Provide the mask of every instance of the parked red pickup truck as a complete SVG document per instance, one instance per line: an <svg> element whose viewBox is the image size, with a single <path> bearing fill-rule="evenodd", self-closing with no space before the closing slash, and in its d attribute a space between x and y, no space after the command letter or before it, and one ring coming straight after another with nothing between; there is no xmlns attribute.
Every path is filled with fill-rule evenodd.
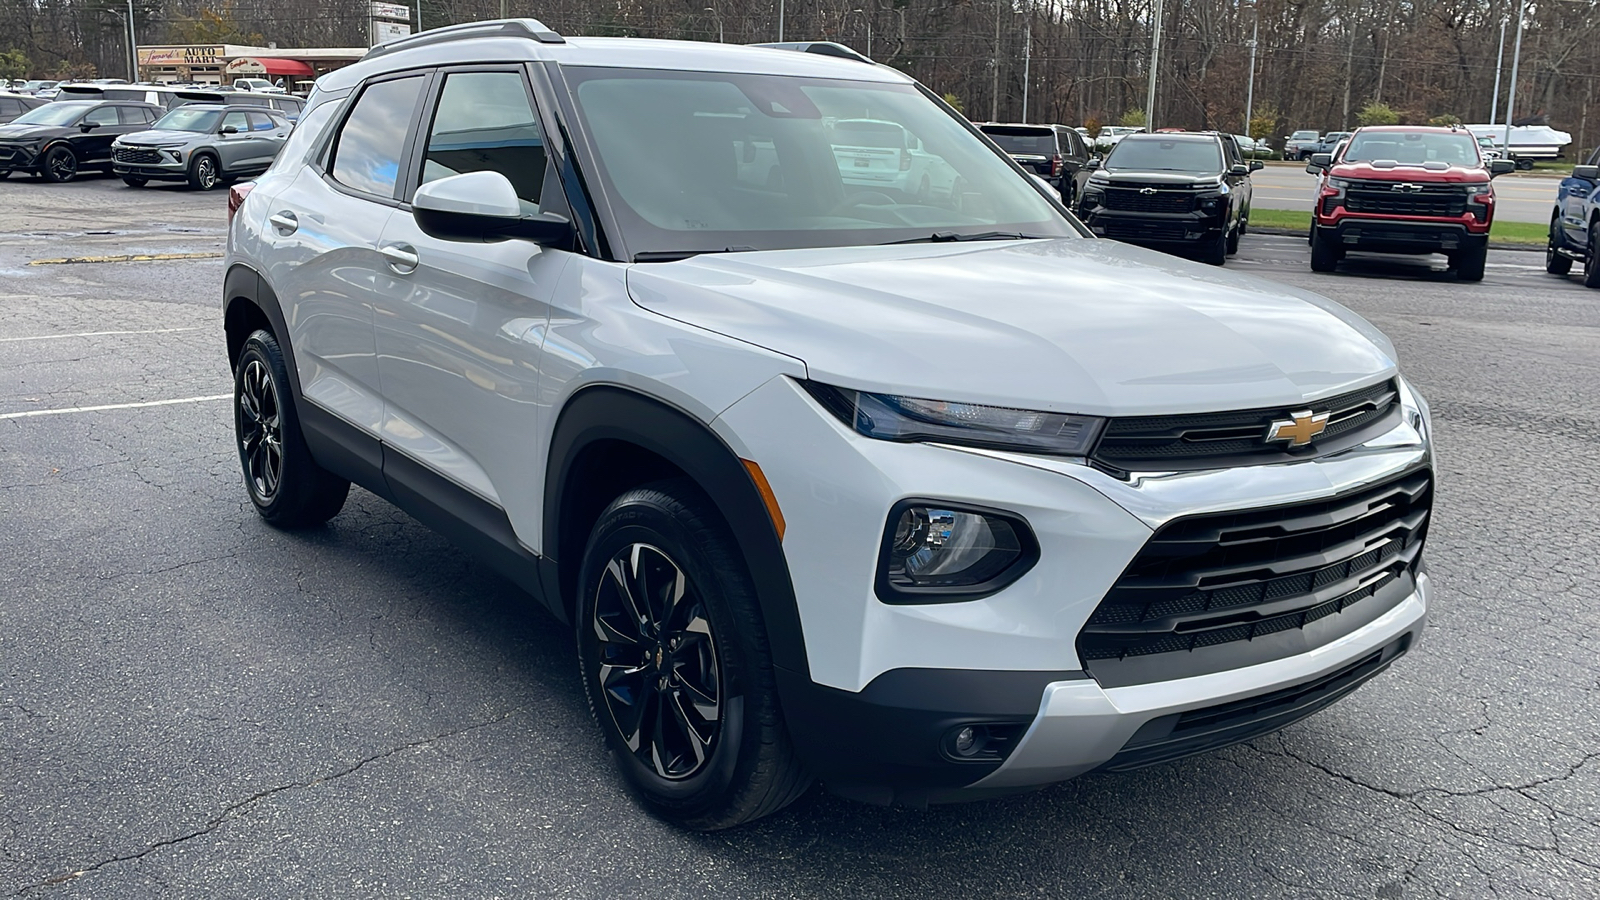
<svg viewBox="0 0 1600 900"><path fill-rule="evenodd" d="M1305 171L1320 176L1310 235L1312 270L1332 272L1348 250L1414 254L1445 253L1462 281L1482 280L1495 201L1491 178L1515 169L1511 161L1483 159L1476 138L1465 129L1409 126L1364 127L1355 132L1335 160L1332 154L1314 154Z"/></svg>

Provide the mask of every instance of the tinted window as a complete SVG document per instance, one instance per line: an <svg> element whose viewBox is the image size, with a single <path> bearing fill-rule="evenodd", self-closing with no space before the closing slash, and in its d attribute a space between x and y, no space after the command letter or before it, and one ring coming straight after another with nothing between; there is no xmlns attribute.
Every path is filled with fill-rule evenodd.
<svg viewBox="0 0 1600 900"><path fill-rule="evenodd" d="M103 106L91 110L84 118L80 124L92 124L102 126L114 126L119 124L117 108L112 106Z"/></svg>
<svg viewBox="0 0 1600 900"><path fill-rule="evenodd" d="M1023 155L1041 155L1048 156L1057 153L1055 133L1047 129L1033 129L986 127L982 129L998 145L1008 153Z"/></svg>
<svg viewBox="0 0 1600 900"><path fill-rule="evenodd" d="M1162 139L1158 137L1129 136L1120 141L1111 152L1105 163L1107 168L1120 168L1140 170L1210 173L1221 171L1222 159L1219 141Z"/></svg>
<svg viewBox="0 0 1600 900"><path fill-rule="evenodd" d="M508 177L521 200L537 205L545 172L546 150L521 74L513 72L450 73L446 78L430 131L421 179L423 183L458 174L480 171L496 171Z"/></svg>
<svg viewBox="0 0 1600 900"><path fill-rule="evenodd" d="M12 116L19 115L22 110L22 104L18 101L6 98L0 98L0 115Z"/></svg>
<svg viewBox="0 0 1600 900"><path fill-rule="evenodd" d="M144 125L150 123L145 114L146 111L138 107L120 107L119 111L121 123L125 125Z"/></svg>
<svg viewBox="0 0 1600 900"><path fill-rule="evenodd" d="M372 85L363 92L336 139L331 175L339 182L354 189L386 197L392 196L398 176L400 159L424 79L418 75Z"/></svg>
<svg viewBox="0 0 1600 900"><path fill-rule="evenodd" d="M269 116L264 113L250 112L248 116L251 131L271 131L275 127Z"/></svg>

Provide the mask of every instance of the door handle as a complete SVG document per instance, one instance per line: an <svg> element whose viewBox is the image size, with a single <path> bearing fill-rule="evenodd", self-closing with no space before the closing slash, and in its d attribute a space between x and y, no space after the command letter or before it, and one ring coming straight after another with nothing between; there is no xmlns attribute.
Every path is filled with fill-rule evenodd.
<svg viewBox="0 0 1600 900"><path fill-rule="evenodd" d="M283 211L269 216L269 222L284 235L292 234L298 227L298 220L294 213L287 211Z"/></svg>
<svg viewBox="0 0 1600 900"><path fill-rule="evenodd" d="M408 274L416 269L420 261L419 257L414 247L406 244L395 244L382 247L378 251L389 264L390 268L400 274Z"/></svg>

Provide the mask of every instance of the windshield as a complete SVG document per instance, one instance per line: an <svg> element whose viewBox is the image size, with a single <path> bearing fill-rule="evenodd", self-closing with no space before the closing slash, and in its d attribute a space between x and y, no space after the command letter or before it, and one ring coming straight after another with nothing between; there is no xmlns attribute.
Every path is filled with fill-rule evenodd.
<svg viewBox="0 0 1600 900"><path fill-rule="evenodd" d="M13 124L34 124L52 126L70 125L96 104L84 102L67 102L65 103L53 103L38 107L13 120Z"/></svg>
<svg viewBox="0 0 1600 900"><path fill-rule="evenodd" d="M1459 166L1475 166L1479 164L1476 137L1464 132L1436 133L1373 132L1357 134L1350 142L1342 157L1341 162L1364 162L1391 161L1403 165L1420 165L1430 162L1439 162Z"/></svg>
<svg viewBox="0 0 1600 900"><path fill-rule="evenodd" d="M1319 134L1315 131L1303 130L1294 132L1291 136L1289 140L1316 140Z"/></svg>
<svg viewBox="0 0 1600 900"><path fill-rule="evenodd" d="M949 235L986 235L995 231L1066 238L1080 234L1065 216L987 145L911 85L745 74L572 67L564 69L575 90L578 109L597 153L599 170L630 249L636 255L879 244Z"/></svg>
<svg viewBox="0 0 1600 900"><path fill-rule="evenodd" d="M1022 155L1052 155L1057 152L1054 132L1041 129L1031 129L984 127L983 131L999 146L1008 153Z"/></svg>
<svg viewBox="0 0 1600 900"><path fill-rule="evenodd" d="M161 117L152 127L153 129L207 133L214 131L221 115L220 110L203 110L180 107Z"/></svg>
<svg viewBox="0 0 1600 900"><path fill-rule="evenodd" d="M1223 170L1219 145L1213 140L1179 140L1131 135L1117 144L1105 161L1105 167L1150 171L1174 171L1206 174L1219 173Z"/></svg>

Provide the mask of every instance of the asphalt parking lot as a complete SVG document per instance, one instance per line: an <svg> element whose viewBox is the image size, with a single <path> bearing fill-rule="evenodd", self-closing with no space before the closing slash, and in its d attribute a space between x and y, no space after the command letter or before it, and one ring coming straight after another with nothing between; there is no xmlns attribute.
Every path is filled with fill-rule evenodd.
<svg viewBox="0 0 1600 900"><path fill-rule="evenodd" d="M219 308L225 196L95 178L57 187L15 178L0 183L0 720L0 894L21 897L1019 897L1593 897L1600 879L1600 617L1597 443L1600 427L1600 292L1544 274L1540 253L1492 251L1482 284L1459 284L1439 260L1355 259L1334 275L1311 274L1303 237L1250 235L1229 268L1320 291L1368 316L1397 342L1406 371L1432 401L1441 456L1440 497L1427 554L1438 590L1425 640L1396 666L1339 704L1278 734L1204 756L1123 775L1097 775L1015 799L925 810L868 807L814 792L774 818L716 836L684 834L646 817L624 793L584 707L570 636L507 584L389 505L359 490L329 527L306 533L278 533L258 520L238 483ZM48 259L129 256L161 259L33 264Z"/></svg>

